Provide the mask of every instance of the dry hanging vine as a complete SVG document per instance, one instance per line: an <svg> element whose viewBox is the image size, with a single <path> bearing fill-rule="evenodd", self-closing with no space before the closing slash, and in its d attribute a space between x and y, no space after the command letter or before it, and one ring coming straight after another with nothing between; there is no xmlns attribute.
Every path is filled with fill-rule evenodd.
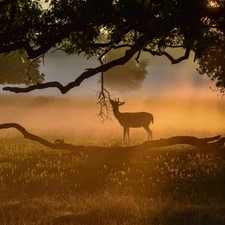
<svg viewBox="0 0 225 225"><path fill-rule="evenodd" d="M104 88L104 73L105 72L101 71L101 88L99 92L97 94L98 99L98 103L100 106L100 110L98 116L101 118L102 122L103 122L108 119L110 119L111 121L110 114L111 113L109 99L110 101L110 95L108 91ZM97 59L101 62L100 63L102 67L104 65L102 59L111 49L112 48L108 48L101 56Z"/></svg>

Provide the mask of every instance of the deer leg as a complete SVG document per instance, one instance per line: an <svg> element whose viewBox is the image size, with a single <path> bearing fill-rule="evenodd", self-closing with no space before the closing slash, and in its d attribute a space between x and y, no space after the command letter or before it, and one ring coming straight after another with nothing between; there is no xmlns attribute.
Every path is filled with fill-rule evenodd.
<svg viewBox="0 0 225 225"><path fill-rule="evenodd" d="M128 143L130 141L129 134L129 126L127 129Z"/></svg>
<svg viewBox="0 0 225 225"><path fill-rule="evenodd" d="M153 139L152 135L153 137L153 133L147 125L146 127L142 127L147 131L148 135L148 141L149 139L152 140Z"/></svg>
<svg viewBox="0 0 225 225"><path fill-rule="evenodd" d="M149 131L150 140L153 140L153 134L152 130L149 129L150 133Z"/></svg>
<svg viewBox="0 0 225 225"><path fill-rule="evenodd" d="M126 127L122 127L124 128L123 139L125 141L127 130L127 128Z"/></svg>
<svg viewBox="0 0 225 225"><path fill-rule="evenodd" d="M124 127L124 142L126 138L126 134L127 134L128 140L129 142L129 127Z"/></svg>

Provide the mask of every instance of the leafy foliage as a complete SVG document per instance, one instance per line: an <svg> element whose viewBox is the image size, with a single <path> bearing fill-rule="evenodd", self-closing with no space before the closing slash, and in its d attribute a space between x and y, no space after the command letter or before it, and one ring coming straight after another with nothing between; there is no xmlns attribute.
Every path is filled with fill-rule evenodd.
<svg viewBox="0 0 225 225"><path fill-rule="evenodd" d="M200 59L198 60L199 66L198 70L200 74L207 74L211 79L212 80L217 80L216 85L220 90L223 94L225 91L225 56L224 58L225 52L225 45L223 40L218 40L220 41L215 41L213 46L209 48L206 48Z"/></svg>
<svg viewBox="0 0 225 225"><path fill-rule="evenodd" d="M50 6L46 9L42 8L41 0L31 1L18 0L6 1L0 1L0 53L9 52L20 49L24 49L29 57L33 59L43 55L54 47L59 47L69 54L76 54L85 53L87 57L96 56L101 57L105 55L115 48L119 48L123 49L124 54L119 58L113 60L104 65L89 71L87 71L80 75L75 82L71 84L63 90L63 87L57 83L53 83L43 86L36 86L30 89L53 87L59 88L63 94L75 86L79 86L82 81L101 72L105 72L116 66L125 64L137 53L138 57L143 50L153 55L161 56L165 56L174 64L178 63L188 58L191 51L195 52L195 60L197 60L200 66L200 74L205 73L212 78L218 80L217 86L223 88L224 84L223 71L219 68L223 67L224 53L223 47L225 26L225 0L216 0L212 1L206 0L173 0L169 1L165 0L117 0L68 0L46 1ZM223 60L217 60L217 63L211 63L212 57L211 52L214 47L216 42L217 48L221 49L221 56ZM184 50L184 55L177 59L166 51L170 48L180 48ZM209 64L216 67L214 70L208 67Z"/></svg>
<svg viewBox="0 0 225 225"><path fill-rule="evenodd" d="M24 54L21 55L17 53L10 55L1 55L0 62L0 84L24 84L42 83L44 80L44 73L40 74L39 71L40 64L40 60L36 60L32 62L28 59L26 59L26 55Z"/></svg>

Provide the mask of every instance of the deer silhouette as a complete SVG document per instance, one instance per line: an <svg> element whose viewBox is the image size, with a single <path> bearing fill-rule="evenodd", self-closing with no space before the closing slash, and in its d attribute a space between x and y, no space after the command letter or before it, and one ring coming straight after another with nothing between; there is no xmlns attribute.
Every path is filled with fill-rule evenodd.
<svg viewBox="0 0 225 225"><path fill-rule="evenodd" d="M152 114L145 112L127 112L121 113L119 110L119 106L123 105L126 103L124 102L120 102L118 97L117 101L116 99L114 100L110 99L110 102L112 106L114 115L119 122L122 127L123 127L124 131L124 140L125 142L126 135L126 133L129 141L129 128L137 128L142 127L147 131L148 135L148 140L151 139L152 141L152 132L149 127L150 123L154 124L154 118Z"/></svg>

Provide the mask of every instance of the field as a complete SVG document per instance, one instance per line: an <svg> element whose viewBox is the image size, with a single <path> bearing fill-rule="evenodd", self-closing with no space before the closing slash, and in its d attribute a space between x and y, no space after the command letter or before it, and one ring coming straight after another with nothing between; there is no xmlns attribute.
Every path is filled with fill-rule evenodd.
<svg viewBox="0 0 225 225"><path fill-rule="evenodd" d="M42 224L117 225L126 225L130 224L139 225L178 225L221 225L225 224L225 149L198 149L185 145L177 145L169 147L150 149L139 151L112 151L73 152L62 150L52 150L37 143L26 140L15 130L0 130L0 224ZM103 123L97 115L99 108L94 99L74 99L66 98L56 99L52 97L16 97L2 96L0 99L2 116L1 123L10 122L16 122L25 127L28 131L53 141L57 138L63 138L66 142L79 145L106 146L114 147L124 145L134 145L146 140L147 135L143 129L131 129L131 143L122 143L122 129L114 118ZM172 101L161 100L135 99L135 111L145 110L153 113L155 117L155 124L151 126L155 139L164 138L179 135L188 135L200 137L213 136L220 134L224 137L224 114L225 106L222 100L185 101L181 100ZM131 111L132 105L128 100L122 111Z"/></svg>

